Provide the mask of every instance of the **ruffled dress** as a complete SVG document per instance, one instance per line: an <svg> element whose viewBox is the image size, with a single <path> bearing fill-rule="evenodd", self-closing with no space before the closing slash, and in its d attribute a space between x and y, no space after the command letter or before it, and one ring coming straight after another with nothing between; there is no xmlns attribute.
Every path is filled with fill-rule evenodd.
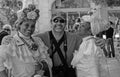
<svg viewBox="0 0 120 77"><path fill-rule="evenodd" d="M79 48L79 50L74 53L74 55L73 59L71 63L73 66L73 67L77 67L76 68L77 77L100 77L99 74L99 57L102 56L102 50L98 47L95 45L94 38L93 36L89 36L84 38L83 37L83 41Z"/></svg>
<svg viewBox="0 0 120 77"><path fill-rule="evenodd" d="M0 48L0 71L3 71L5 68L6 67L12 71L10 72L12 76L17 77L30 77L35 73L35 69L36 61L33 57L34 55L34 57L38 57L41 61L42 60L44 59L48 64L48 65L52 67L52 62L47 52L48 49L44 44L40 38L35 37L35 39L33 36L33 38L38 45L38 49L35 51L30 50L28 47L19 37L20 36L21 37L23 37L28 43L32 43L32 41L28 38L25 37L19 32L19 36L18 35L18 34L15 34L11 39L9 42L10 43L6 45L6 44L1 45ZM3 38L6 39L8 38Z"/></svg>

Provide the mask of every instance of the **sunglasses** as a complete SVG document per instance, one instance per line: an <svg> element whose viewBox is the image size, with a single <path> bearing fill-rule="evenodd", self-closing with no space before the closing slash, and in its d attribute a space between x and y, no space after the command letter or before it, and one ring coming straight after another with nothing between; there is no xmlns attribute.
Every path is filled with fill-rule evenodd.
<svg viewBox="0 0 120 77"><path fill-rule="evenodd" d="M55 23L59 23L57 22L64 23L65 23L65 20L64 19L56 18L52 21Z"/></svg>

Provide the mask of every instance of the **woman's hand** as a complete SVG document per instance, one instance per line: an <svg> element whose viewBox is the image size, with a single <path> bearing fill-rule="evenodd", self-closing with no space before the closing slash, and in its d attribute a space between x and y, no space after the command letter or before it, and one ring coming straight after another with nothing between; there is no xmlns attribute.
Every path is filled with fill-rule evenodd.
<svg viewBox="0 0 120 77"><path fill-rule="evenodd" d="M102 48L106 47L105 46L105 42L106 43L105 39L100 38L96 37L95 40L96 45Z"/></svg>

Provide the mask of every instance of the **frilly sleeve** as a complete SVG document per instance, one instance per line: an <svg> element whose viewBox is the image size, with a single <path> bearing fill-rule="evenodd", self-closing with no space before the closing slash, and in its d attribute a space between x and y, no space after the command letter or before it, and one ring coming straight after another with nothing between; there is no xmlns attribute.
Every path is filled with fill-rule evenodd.
<svg viewBox="0 0 120 77"><path fill-rule="evenodd" d="M48 65L52 67L52 61L48 53L48 48L39 37L39 47L40 45L39 49L41 56L42 59L40 60L43 60L47 62L47 64L50 64Z"/></svg>
<svg viewBox="0 0 120 77"><path fill-rule="evenodd" d="M98 50L98 48L95 44L94 39L88 39L90 40L83 41L79 48L79 50L74 53L74 55L73 59L71 63L73 66L74 68L79 62L80 64L80 62L84 57L85 55L93 57L96 57L97 55L97 58L100 53Z"/></svg>
<svg viewBox="0 0 120 77"><path fill-rule="evenodd" d="M6 45L1 45L0 48L0 71L3 71L5 68L4 64L7 59L7 54L9 50L8 46Z"/></svg>
<svg viewBox="0 0 120 77"><path fill-rule="evenodd" d="M11 35L7 35L9 36L5 36L2 40L2 43L0 43L6 45L10 43L13 37Z"/></svg>

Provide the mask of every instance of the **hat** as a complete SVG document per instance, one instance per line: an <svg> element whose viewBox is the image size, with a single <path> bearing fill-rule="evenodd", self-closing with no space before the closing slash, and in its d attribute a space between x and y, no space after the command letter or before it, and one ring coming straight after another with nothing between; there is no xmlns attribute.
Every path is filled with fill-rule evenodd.
<svg viewBox="0 0 120 77"><path fill-rule="evenodd" d="M25 8L17 12L18 20L16 21L27 20L32 20L36 21L39 17L39 11L34 4L29 4L28 7Z"/></svg>
<svg viewBox="0 0 120 77"><path fill-rule="evenodd" d="M52 15L52 20L54 20L56 18L61 18L65 20L66 18L65 19L66 15L64 12L58 12L53 14Z"/></svg>
<svg viewBox="0 0 120 77"><path fill-rule="evenodd" d="M3 27L3 29L10 29L11 30L12 29L11 25L7 24L6 23Z"/></svg>
<svg viewBox="0 0 120 77"><path fill-rule="evenodd" d="M19 26L20 23L27 20L37 21L37 20L39 17L39 8L38 10L34 4L29 4L28 7L25 8L17 12L18 19L17 20L15 24L16 27Z"/></svg>

